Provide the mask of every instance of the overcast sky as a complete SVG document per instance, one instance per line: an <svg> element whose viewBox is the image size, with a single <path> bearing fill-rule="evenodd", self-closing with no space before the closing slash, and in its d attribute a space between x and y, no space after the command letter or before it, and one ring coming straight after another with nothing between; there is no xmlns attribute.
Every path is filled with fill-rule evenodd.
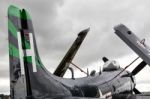
<svg viewBox="0 0 150 99"><path fill-rule="evenodd" d="M138 56L123 42L117 37L114 33L113 27L121 23L125 24L128 27L137 35L141 38L146 38L146 41L149 45L150 41L150 12L149 14L150 8L150 0L0 0L0 8L1 6L0 15L0 67L1 65L0 72L0 93L9 93L9 74L8 69L9 71L8 54L8 43L7 20L7 9L9 5L15 5L19 7L19 8L23 8L27 9L30 14L32 18L35 33L38 47L41 58L46 67L49 71L53 72L73 42L76 38L78 33L82 30L90 27L90 31L87 36L73 61L74 63L78 65L84 69L88 67L92 70L98 68L98 66L103 65L101 59L104 55L111 59L115 59L119 61L123 68ZM139 84L138 88L142 90L146 90L150 89L150 86L146 87L142 84L146 84L150 83L150 77L146 76L150 72L150 68L147 66L141 73L137 75L137 81ZM78 76L80 72L78 70L75 75ZM127 70L131 71L134 67Z"/></svg>

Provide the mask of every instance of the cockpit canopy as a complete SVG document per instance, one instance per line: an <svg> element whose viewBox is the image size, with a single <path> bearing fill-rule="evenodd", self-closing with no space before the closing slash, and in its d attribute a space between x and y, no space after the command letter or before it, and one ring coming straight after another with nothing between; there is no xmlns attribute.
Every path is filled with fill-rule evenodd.
<svg viewBox="0 0 150 99"><path fill-rule="evenodd" d="M112 61L107 61L103 66L103 71L111 71L118 70L120 67L119 63L117 61L111 60Z"/></svg>

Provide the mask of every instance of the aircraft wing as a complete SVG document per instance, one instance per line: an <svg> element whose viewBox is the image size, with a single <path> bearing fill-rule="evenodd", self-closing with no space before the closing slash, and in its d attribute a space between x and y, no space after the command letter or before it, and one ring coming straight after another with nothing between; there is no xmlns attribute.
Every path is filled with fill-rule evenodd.
<svg viewBox="0 0 150 99"><path fill-rule="evenodd" d="M78 50L83 41L87 34L89 30L89 29L89 28L82 31L79 33L77 38L74 42L71 47L66 54L58 66L54 72L54 75L61 77L63 77L69 66L71 61L72 61Z"/></svg>
<svg viewBox="0 0 150 99"><path fill-rule="evenodd" d="M144 40L138 38L135 34L128 29L125 25L121 24L122 25L119 25L114 28L115 32L127 45L141 57L146 63L150 65L150 48L147 44L146 46L145 39L142 39Z"/></svg>

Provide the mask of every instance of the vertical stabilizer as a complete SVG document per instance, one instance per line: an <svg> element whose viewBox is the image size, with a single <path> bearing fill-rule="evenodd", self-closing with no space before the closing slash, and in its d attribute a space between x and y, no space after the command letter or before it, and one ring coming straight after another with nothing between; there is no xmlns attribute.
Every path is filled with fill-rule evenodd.
<svg viewBox="0 0 150 99"><path fill-rule="evenodd" d="M38 53L33 27L31 18L28 12L24 9L21 10L13 6L10 6L8 10L8 21L9 41L9 49L10 69L10 77L11 95L11 99L32 99L36 98L40 99L61 97L70 95L70 93L62 84L57 81L52 77L51 73L48 73L41 61L41 60Z"/></svg>
<svg viewBox="0 0 150 99"><path fill-rule="evenodd" d="M25 76L21 74L25 73L23 72L25 71L21 70L22 67L21 66L22 62L21 64L21 56L22 58L20 48L21 47L19 43L21 42L19 40L18 37L20 38L20 34L19 33L21 29L21 10L18 8L14 6L10 6L8 9L8 25L9 41L9 55L10 71L10 89L11 99L19 99L15 96L18 94L20 94L20 97L18 98L22 98L26 96L26 89L25 85L26 87ZM20 87L21 86L23 87ZM17 90L19 91L16 91ZM25 94L22 94L23 93Z"/></svg>

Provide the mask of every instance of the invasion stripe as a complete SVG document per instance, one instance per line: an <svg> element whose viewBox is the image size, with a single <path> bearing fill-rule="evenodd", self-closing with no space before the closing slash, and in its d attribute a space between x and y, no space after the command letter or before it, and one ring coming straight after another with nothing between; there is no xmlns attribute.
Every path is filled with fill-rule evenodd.
<svg viewBox="0 0 150 99"><path fill-rule="evenodd" d="M29 19L30 21L31 19L31 17L28 12L24 9L22 11L21 18L25 20Z"/></svg>
<svg viewBox="0 0 150 99"><path fill-rule="evenodd" d="M8 15L13 16L24 19L31 19L30 14L29 16L29 12L28 14L26 10L25 13L26 11L26 16L21 16L21 10L18 8L12 5L8 8Z"/></svg>
<svg viewBox="0 0 150 99"><path fill-rule="evenodd" d="M31 63L32 63L32 56L24 56L24 62Z"/></svg>
<svg viewBox="0 0 150 99"><path fill-rule="evenodd" d="M10 33L12 33L12 34L16 39L17 37L17 30L13 23L12 23L10 19L8 19L8 31L9 29Z"/></svg>
<svg viewBox="0 0 150 99"><path fill-rule="evenodd" d="M9 44L9 55L12 56L19 58L20 58L19 54L19 50L13 45L10 43Z"/></svg>
<svg viewBox="0 0 150 99"><path fill-rule="evenodd" d="M24 56L24 61L32 64L32 56L26 56L25 58ZM41 68L42 66L42 64L40 64L37 58L35 59L37 68Z"/></svg>
<svg viewBox="0 0 150 99"><path fill-rule="evenodd" d="M26 30L29 31L30 33L34 33L33 27L32 20L26 20L27 26L28 29Z"/></svg>
<svg viewBox="0 0 150 99"><path fill-rule="evenodd" d="M12 32L11 34L9 30L9 43L10 43L16 47L17 49L18 47L18 39L15 38L12 34Z"/></svg>
<svg viewBox="0 0 150 99"><path fill-rule="evenodd" d="M20 14L21 9L20 11L20 9L12 5L10 7L9 5L8 11L8 15L15 16L19 18L21 17Z"/></svg>
<svg viewBox="0 0 150 99"><path fill-rule="evenodd" d="M28 63L31 63L32 65L32 56L24 56L24 61ZM41 62L40 64L37 58L36 56L36 60L35 58L37 68L41 68L42 66Z"/></svg>
<svg viewBox="0 0 150 99"><path fill-rule="evenodd" d="M17 17L13 16L8 16L8 18L13 24L16 28L17 30L21 29L21 19Z"/></svg>
<svg viewBox="0 0 150 99"><path fill-rule="evenodd" d="M36 66L39 68L43 67L43 65L40 60L36 55L35 58Z"/></svg>
<svg viewBox="0 0 150 99"><path fill-rule="evenodd" d="M30 48L30 44L26 39L25 42L25 49L30 49L31 47Z"/></svg>
<svg viewBox="0 0 150 99"><path fill-rule="evenodd" d="M24 37L22 41L23 43L24 41L23 45L23 49L30 49L31 48L30 43L25 37Z"/></svg>
<svg viewBox="0 0 150 99"><path fill-rule="evenodd" d="M14 41L15 44L14 44L17 48L18 42L17 39L19 38L17 37L17 33L14 32L18 32L15 29L10 27L11 29L9 29L9 33L10 33L9 35L10 35L10 39L13 39L13 40L10 40L10 42L13 42ZM25 43L25 45L24 45L24 49L30 49L30 45L29 42L27 41L27 39L24 40ZM20 33L20 32L19 32ZM14 37L15 37L15 38ZM14 40L15 40L15 41ZM17 42L16 42L17 41Z"/></svg>

